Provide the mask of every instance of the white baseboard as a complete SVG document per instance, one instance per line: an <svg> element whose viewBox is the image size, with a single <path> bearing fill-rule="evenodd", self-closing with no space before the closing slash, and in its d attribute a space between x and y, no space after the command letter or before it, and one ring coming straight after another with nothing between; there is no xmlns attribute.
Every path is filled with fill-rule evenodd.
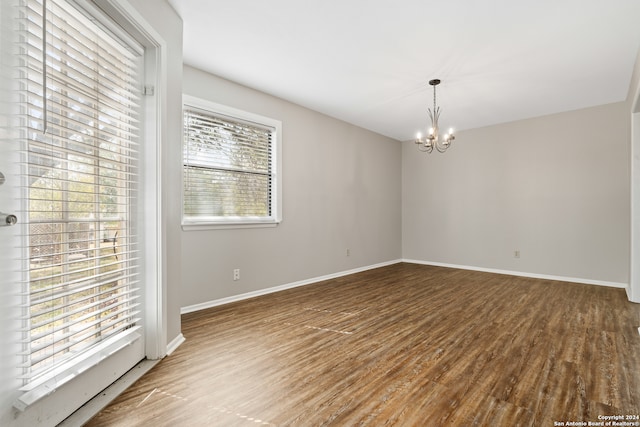
<svg viewBox="0 0 640 427"><path fill-rule="evenodd" d="M402 262L443 267L477 271L516 276L542 279L575 283L621 288L627 288L627 284L623 283L602 281L589 279L560 276L496 269L436 262L408 259L399 259L326 275L268 288L232 296L187 306L181 308L181 314L185 314L251 298L293 288L361 272ZM175 339L169 344L167 354L170 354L169 347L175 349L185 340L181 333L180 336ZM174 347L172 346L176 340L181 337L181 341L177 342Z"/></svg>
<svg viewBox="0 0 640 427"><path fill-rule="evenodd" d="M636 299L632 298L632 293L630 284L625 287L627 298L630 302L636 303L640 303L640 295L636 296Z"/></svg>
<svg viewBox="0 0 640 427"><path fill-rule="evenodd" d="M403 262L399 259L349 270L312 278L295 282L277 286L241 294L201 303L187 306L181 308L181 314L185 314L226 304L251 298L276 292L297 287L311 284L348 275L382 267Z"/></svg>
<svg viewBox="0 0 640 427"><path fill-rule="evenodd" d="M505 270L479 267L454 264L407 259L403 259L402 262L426 265L460 269L477 271L525 277L576 283L621 288L627 288L627 284L623 283L602 281L589 279L560 276Z"/></svg>
<svg viewBox="0 0 640 427"><path fill-rule="evenodd" d="M183 334L181 333L177 336L167 345L166 356L168 356L180 346L186 340Z"/></svg>

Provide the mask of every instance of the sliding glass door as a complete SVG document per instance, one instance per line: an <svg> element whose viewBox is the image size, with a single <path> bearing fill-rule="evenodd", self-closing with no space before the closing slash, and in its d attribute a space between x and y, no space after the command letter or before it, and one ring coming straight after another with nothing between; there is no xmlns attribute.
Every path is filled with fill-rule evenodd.
<svg viewBox="0 0 640 427"><path fill-rule="evenodd" d="M143 216L157 217L156 195L146 193L143 176L156 169L145 160L144 113L150 102L141 92L149 75L147 50L90 1L48 0L11 0L1 8L3 47L2 84L3 97L0 143L0 267L3 307L1 320L3 344L8 351L2 362L16 365L2 370L2 395L13 394L13 406L20 412L34 411L32 407L46 405L43 412L65 417L57 413L72 410L145 358L145 314L157 302L145 292L156 287L157 254L151 249L147 258L143 247L154 241L147 237L156 223L141 224ZM14 214L18 223L9 225L2 213ZM70 393L53 393L66 388Z"/></svg>

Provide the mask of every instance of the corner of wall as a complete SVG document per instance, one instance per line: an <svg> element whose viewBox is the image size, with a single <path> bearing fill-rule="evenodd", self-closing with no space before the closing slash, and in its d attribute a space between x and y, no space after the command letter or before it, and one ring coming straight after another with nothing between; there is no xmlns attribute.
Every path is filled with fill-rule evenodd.
<svg viewBox="0 0 640 427"><path fill-rule="evenodd" d="M628 104L632 112L640 112L640 98L639 94L640 88L640 48L637 54L636 59L632 73L626 101Z"/></svg>

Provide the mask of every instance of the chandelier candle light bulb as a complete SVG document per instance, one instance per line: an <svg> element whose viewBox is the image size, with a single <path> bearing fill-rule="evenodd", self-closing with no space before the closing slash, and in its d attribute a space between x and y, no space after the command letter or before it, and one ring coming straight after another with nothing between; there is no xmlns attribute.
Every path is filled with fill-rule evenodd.
<svg viewBox="0 0 640 427"><path fill-rule="evenodd" d="M418 146L419 150L423 152L432 153L434 146L437 151L442 153L448 149L455 138L454 133L454 129L450 128L448 133L443 136L441 141L439 137L439 126L438 121L440 114L440 108L436 104L436 86L442 82L438 79L429 80L429 85L433 86L434 100L433 110L428 107L428 111L432 126L429 130L429 134L423 139L420 132L418 133L415 142Z"/></svg>

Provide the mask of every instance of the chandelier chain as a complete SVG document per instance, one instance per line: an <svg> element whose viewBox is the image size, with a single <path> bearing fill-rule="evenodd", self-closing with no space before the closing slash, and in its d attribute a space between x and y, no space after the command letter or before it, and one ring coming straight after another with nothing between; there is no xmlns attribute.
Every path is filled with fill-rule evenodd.
<svg viewBox="0 0 640 427"><path fill-rule="evenodd" d="M437 89L435 85L433 87L434 91L433 89L433 98L434 112L436 108L436 89Z"/></svg>

